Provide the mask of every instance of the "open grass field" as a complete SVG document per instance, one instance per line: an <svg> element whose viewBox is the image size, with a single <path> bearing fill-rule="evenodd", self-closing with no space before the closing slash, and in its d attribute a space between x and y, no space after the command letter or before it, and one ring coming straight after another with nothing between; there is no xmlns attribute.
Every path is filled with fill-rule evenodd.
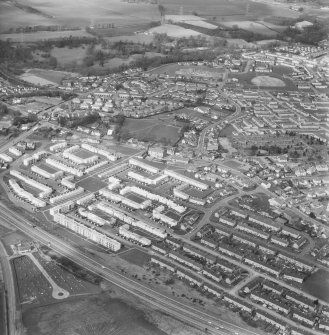
<svg viewBox="0 0 329 335"><path fill-rule="evenodd" d="M180 128L176 126L166 123L158 119L152 119L143 120L131 119L126 119L126 120L122 128L122 133L127 133L131 137L139 139L143 139L147 137L151 141L164 141L172 145L173 145L179 140L180 136L179 132Z"/></svg>
<svg viewBox="0 0 329 335"><path fill-rule="evenodd" d="M88 33L84 30L64 30L62 31L41 31L30 33L26 33L0 34L0 38L1 40L5 40L9 39L13 42L34 42L42 40L51 39L55 39L67 37L80 37L87 36L92 37L92 35ZM27 23L26 22L25 26L29 24ZM1 4L0 7L1 9Z"/></svg>
<svg viewBox="0 0 329 335"><path fill-rule="evenodd" d="M0 13L1 30L4 31L11 27L34 25L57 25L78 26L83 28L91 24L106 23L113 23L117 26L127 26L140 23L147 23L153 21L158 21L160 18L160 14L156 5L142 4L137 4L125 2L118 0L96 0L92 1L82 0L69 1L63 0L54 1L48 0L26 0L23 5L32 7L42 13L36 14L27 12L19 9L15 6L13 2L1 2Z"/></svg>
<svg viewBox="0 0 329 335"><path fill-rule="evenodd" d="M59 335L68 334L91 335L109 334L142 335L166 335L154 325L147 321L143 312L134 308L120 300L111 298L106 292L101 294L92 296L78 297L59 303L28 310L23 315L23 322L27 330L27 335Z"/></svg>
<svg viewBox="0 0 329 335"><path fill-rule="evenodd" d="M306 279L302 286L302 290L308 293L313 295L317 298L324 300L329 303L329 272L322 269L319 269L319 270Z"/></svg>
<svg viewBox="0 0 329 335"><path fill-rule="evenodd" d="M81 64L86 55L86 48L84 47L73 48L71 49L67 47L62 48L58 48L56 47L51 50L51 56L55 57L57 60L58 65L65 65L69 63L75 62L77 64Z"/></svg>
<svg viewBox="0 0 329 335"><path fill-rule="evenodd" d="M251 83L257 86L268 87L284 87L287 85L281 79L272 77L270 76L256 76L258 77L254 77L251 81Z"/></svg>
<svg viewBox="0 0 329 335"><path fill-rule="evenodd" d="M145 264L150 260L150 256L146 253L138 249L134 249L134 248L120 254L119 257L125 260L130 263L132 263L141 267Z"/></svg>
<svg viewBox="0 0 329 335"><path fill-rule="evenodd" d="M244 21L247 10L248 5L248 16L259 19L265 16L279 16L294 17L298 16L298 13L288 10L283 12L281 7L247 0L209 0L201 2L197 0L163 0L161 4L167 8L167 14L178 14L182 5L183 7L183 14L191 14L195 12L202 17L208 17L212 19L214 17L220 19L230 19L239 20L240 17L244 17ZM215 19L214 23L216 23Z"/></svg>
<svg viewBox="0 0 329 335"><path fill-rule="evenodd" d="M173 23L184 23L192 25L199 27L210 29L214 29L218 28L218 26L205 21L205 19L201 17L194 15L167 15L166 14L165 19L168 23L170 21Z"/></svg>
<svg viewBox="0 0 329 335"><path fill-rule="evenodd" d="M247 30L252 32L266 35L271 36L275 36L278 32L282 31L287 27L283 26L278 26L261 22L247 21L225 21L221 23L221 24L227 27L231 27L236 26L242 29Z"/></svg>
<svg viewBox="0 0 329 335"><path fill-rule="evenodd" d="M261 75L257 73L253 72L241 74L235 73L230 73L229 75L230 77L239 79L239 81L244 87L251 88L257 88L257 87L266 89L270 87L272 89L286 90L288 91L297 90L297 88L294 84L290 79L284 78L280 75L272 72L265 75ZM282 87L282 81L285 84Z"/></svg>
<svg viewBox="0 0 329 335"><path fill-rule="evenodd" d="M159 26L149 29L147 33L150 34L166 34L171 37L178 38L188 37L193 36L197 36L202 35L202 34L198 32L191 29L187 29L173 24L164 24L160 26Z"/></svg>
<svg viewBox="0 0 329 335"><path fill-rule="evenodd" d="M95 192L107 186L107 183L104 182L97 178L93 177L89 177L77 183L77 185L86 189L92 192Z"/></svg>
<svg viewBox="0 0 329 335"><path fill-rule="evenodd" d="M20 74L19 78L29 83L36 85L44 86L48 86L48 85L52 86L56 85L56 83L40 77L36 75L28 73L25 73L21 75Z"/></svg>

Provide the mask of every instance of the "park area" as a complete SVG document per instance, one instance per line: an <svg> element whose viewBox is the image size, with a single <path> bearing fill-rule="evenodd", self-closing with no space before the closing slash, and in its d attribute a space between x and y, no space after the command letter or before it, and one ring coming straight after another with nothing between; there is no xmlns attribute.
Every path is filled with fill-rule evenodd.
<svg viewBox="0 0 329 335"><path fill-rule="evenodd" d="M247 73L240 74L234 73L229 74L230 77L238 79L240 84L247 88L256 88L256 87L265 89L269 88L277 90L285 90L290 91L297 90L297 88L291 80L273 72L265 75L260 75L255 72L251 72Z"/></svg>
<svg viewBox="0 0 329 335"><path fill-rule="evenodd" d="M168 123L161 120L161 118L152 118L140 120L136 119L126 119L123 126L121 130L121 136L124 136L126 138L135 138L139 140L146 141L162 142L164 144L174 145L180 138L180 127L173 125L168 124Z"/></svg>

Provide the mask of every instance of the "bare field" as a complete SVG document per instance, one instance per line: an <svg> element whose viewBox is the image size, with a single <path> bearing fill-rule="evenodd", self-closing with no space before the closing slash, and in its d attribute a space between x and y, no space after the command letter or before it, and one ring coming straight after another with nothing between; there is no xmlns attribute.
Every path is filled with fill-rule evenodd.
<svg viewBox="0 0 329 335"><path fill-rule="evenodd" d="M283 81L277 78L272 77L268 76L257 76L251 80L252 84L257 85L255 86L270 87L285 87L286 85Z"/></svg>

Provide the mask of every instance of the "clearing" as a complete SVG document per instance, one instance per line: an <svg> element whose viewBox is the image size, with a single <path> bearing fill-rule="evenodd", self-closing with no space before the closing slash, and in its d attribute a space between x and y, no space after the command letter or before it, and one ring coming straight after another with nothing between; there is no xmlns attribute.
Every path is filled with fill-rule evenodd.
<svg viewBox="0 0 329 335"><path fill-rule="evenodd" d="M277 78L272 77L268 76L257 76L251 80L252 84L257 85L255 86L270 87L285 87L286 85L283 81Z"/></svg>
<svg viewBox="0 0 329 335"><path fill-rule="evenodd" d="M124 124L121 130L121 134L125 134L125 137L130 137L142 140L167 143L173 146L180 138L180 127L174 126L167 123L158 119L149 119L145 120L135 119L126 119Z"/></svg>

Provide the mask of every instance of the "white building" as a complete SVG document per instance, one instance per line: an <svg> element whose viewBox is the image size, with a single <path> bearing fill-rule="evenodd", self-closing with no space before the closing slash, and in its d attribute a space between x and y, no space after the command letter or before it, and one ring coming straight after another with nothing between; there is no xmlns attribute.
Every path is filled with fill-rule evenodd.
<svg viewBox="0 0 329 335"><path fill-rule="evenodd" d="M30 193L25 190L19 186L15 179L9 179L9 184L10 186L17 195L26 200L36 207L44 207L47 205L46 202L35 197Z"/></svg>
<svg viewBox="0 0 329 335"><path fill-rule="evenodd" d="M55 204L57 203L66 200L84 192L84 189L81 187L79 187L75 189L67 192L63 194L58 195L52 198L51 197L49 201L51 204Z"/></svg>
<svg viewBox="0 0 329 335"><path fill-rule="evenodd" d="M175 171L166 169L165 171L164 169L164 174L168 176L178 180L182 182L186 183L192 186L202 190L207 190L209 187L210 186L206 184L199 181L183 175L176 172Z"/></svg>
<svg viewBox="0 0 329 335"><path fill-rule="evenodd" d="M91 228L86 226L79 222L61 213L56 213L58 214L54 214L54 221L79 234L101 245L102 245L111 250L116 251L120 250L121 246L121 243Z"/></svg>
<svg viewBox="0 0 329 335"><path fill-rule="evenodd" d="M63 171L60 170L53 173L51 173L35 165L34 164L31 168L31 172L32 171L38 174L43 177L48 179L52 179L54 180L62 176L63 176Z"/></svg>
<svg viewBox="0 0 329 335"><path fill-rule="evenodd" d="M129 230L129 226L126 224L124 225L122 225L119 229L119 234L125 238L136 241L137 242L143 246L150 246L151 244L151 240Z"/></svg>
<svg viewBox="0 0 329 335"><path fill-rule="evenodd" d="M44 198L49 196L53 191L54 190L50 187L43 184L24 175L18 171L14 170L10 170L10 174L15 177L21 180L27 184L38 189L42 191L39 195L39 197Z"/></svg>
<svg viewBox="0 0 329 335"><path fill-rule="evenodd" d="M160 172L160 169L157 168L142 161L138 160L134 158L130 158L132 159L129 159L129 165L135 166L143 169L151 173L153 173L155 174Z"/></svg>

